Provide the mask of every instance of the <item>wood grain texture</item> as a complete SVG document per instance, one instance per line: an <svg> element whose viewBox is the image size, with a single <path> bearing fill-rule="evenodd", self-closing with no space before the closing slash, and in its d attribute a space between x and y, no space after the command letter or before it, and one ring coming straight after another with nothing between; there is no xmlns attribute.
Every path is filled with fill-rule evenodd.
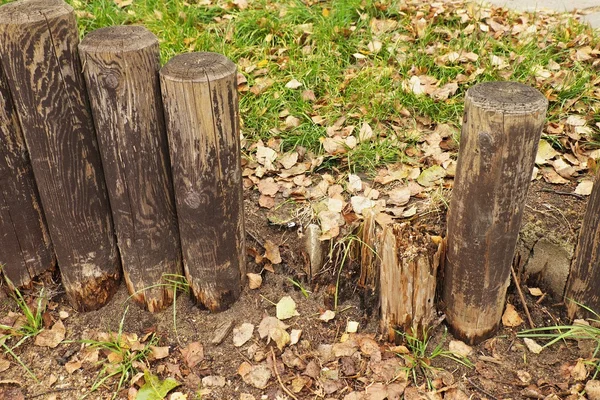
<svg viewBox="0 0 600 400"><path fill-rule="evenodd" d="M577 317L587 317L598 318L579 306L575 302L583 305L598 313L600 313L600 272L600 169L598 169L592 191L589 198L582 224L577 245L565 291L565 296L569 318L572 320Z"/></svg>
<svg viewBox="0 0 600 400"><path fill-rule="evenodd" d="M168 136L185 273L197 300L213 312L225 309L239 297L245 274L245 249L242 182L241 176L237 88L236 81L236 66L224 56L213 53L189 53L174 57L160 71L162 95Z"/></svg>
<svg viewBox="0 0 600 400"><path fill-rule="evenodd" d="M182 275L179 235L177 224L166 133L164 123L159 80L160 60L158 38L142 26L116 26L96 30L87 35L79 45L79 49L98 138L125 280L130 293L137 302L153 312L162 310L173 301L173 291L171 286L156 286L164 283L163 274Z"/></svg>
<svg viewBox="0 0 600 400"><path fill-rule="evenodd" d="M490 82L477 85L468 90L465 100L465 108L456 175L448 216L448 246L445 270L443 297L448 322L455 336L470 343L477 343L493 334L499 323L503 310L513 257L538 144L545 119L547 100L536 90L528 86L512 82Z"/></svg>
<svg viewBox="0 0 600 400"><path fill-rule="evenodd" d="M79 41L74 13L71 7L59 0L24 0L0 6L0 62L6 75L30 154L34 173L62 277L63 286L72 306L80 311L98 309L110 299L118 284L120 267L103 173L91 115L85 89L77 47Z"/></svg>
<svg viewBox="0 0 600 400"><path fill-rule="evenodd" d="M46 222L42 211L29 156L7 82L0 65L0 228L0 264L3 274L16 287L29 286L35 276L51 268L56 264Z"/></svg>
<svg viewBox="0 0 600 400"><path fill-rule="evenodd" d="M381 236L381 240L377 247L381 258L380 279L381 331L388 336L389 341L394 342L397 338L397 329L415 337L423 339L426 331L436 317L435 308L435 299L438 269L442 252L442 246L436 246L428 235L406 223L386 226Z"/></svg>

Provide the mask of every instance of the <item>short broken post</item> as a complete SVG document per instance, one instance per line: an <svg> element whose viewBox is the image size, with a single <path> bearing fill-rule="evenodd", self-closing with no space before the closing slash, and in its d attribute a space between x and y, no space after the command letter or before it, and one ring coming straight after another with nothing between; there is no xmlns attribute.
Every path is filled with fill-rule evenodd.
<svg viewBox="0 0 600 400"><path fill-rule="evenodd" d="M545 119L548 101L540 92L528 86L513 82L487 82L475 86L467 90L456 176L448 216L447 249L443 288L443 299L448 323L454 336L471 344L477 343L493 335L501 319L526 196L534 166L535 157Z"/></svg>
<svg viewBox="0 0 600 400"><path fill-rule="evenodd" d="M109 195L118 246L120 251L125 281L134 300L152 312L161 311L173 301L173 287L166 284L164 277L170 275L181 275L181 252L177 225L166 134L160 92L159 76L160 62L159 45L157 37L142 26L114 26L96 30L88 34L79 45L79 49L97 133Z"/></svg>
<svg viewBox="0 0 600 400"><path fill-rule="evenodd" d="M597 172L580 231L577 245L565 291L565 300L567 307L568 317L572 320L577 317L598 318L583 307L588 308L600 315L600 292L598 288L600 284L600 167Z"/></svg>
<svg viewBox="0 0 600 400"><path fill-rule="evenodd" d="M171 160L177 210L185 273L197 301L212 311L226 310L239 296L245 276L245 243L238 112L238 102L235 64L222 55L214 53L188 53L174 57L160 71L161 85Z"/></svg>
<svg viewBox="0 0 600 400"><path fill-rule="evenodd" d="M79 311L98 309L110 299L119 285L120 266L103 172L77 48L79 37L73 8L60 0L22 0L0 6L0 61L10 88L29 152L36 181L66 293L72 306Z"/></svg>
<svg viewBox="0 0 600 400"><path fill-rule="evenodd" d="M2 144L0 151L0 267L5 277L15 287L29 286L33 278L54 266L55 261L47 226L42 211L29 156L7 82L0 66L0 140Z"/></svg>

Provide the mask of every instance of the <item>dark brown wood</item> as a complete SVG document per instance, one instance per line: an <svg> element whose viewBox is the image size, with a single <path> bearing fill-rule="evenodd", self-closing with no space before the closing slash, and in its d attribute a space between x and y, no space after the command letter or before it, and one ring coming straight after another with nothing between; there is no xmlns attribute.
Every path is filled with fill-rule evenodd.
<svg viewBox="0 0 600 400"><path fill-rule="evenodd" d="M387 225L384 229L381 240L378 246L378 252L381 258L380 281L381 329L387 336L389 341L395 341L398 330L415 337L422 339L436 317L435 308L435 300L437 273L443 251L443 245L435 245L430 236L407 223Z"/></svg>
<svg viewBox="0 0 600 400"><path fill-rule="evenodd" d="M568 315L571 320L577 317L597 317L584 308L580 307L578 303L590 309L596 313L600 314L600 273L600 167L597 172L595 181L588 202L581 228L577 245L565 291L565 299L567 306Z"/></svg>
<svg viewBox="0 0 600 400"><path fill-rule="evenodd" d="M92 119L87 99L80 61L77 53L78 35L75 16L72 8L60 0L29 0L10 3L0 7L0 62L6 75L31 159L34 173L62 277L63 285L72 306L79 310L91 310L99 308L109 300L117 287L119 278L119 262L109 206Z"/></svg>
<svg viewBox="0 0 600 400"><path fill-rule="evenodd" d="M245 275L245 244L242 183L241 176L236 66L224 56L213 53L188 53L174 57L160 71L162 93L170 152L185 273L197 300L213 312L228 308L239 296Z"/></svg>
<svg viewBox="0 0 600 400"><path fill-rule="evenodd" d="M96 30L87 35L79 45L79 49L98 138L125 280L130 293L138 303L146 306L150 312L161 311L173 301L173 287L164 285L163 275L168 274L182 274L181 255L168 153L167 138L164 124L159 79L160 60L158 38L142 26L115 26Z"/></svg>
<svg viewBox="0 0 600 400"><path fill-rule="evenodd" d="M455 336L469 343L476 343L492 335L497 327L503 311L513 257L528 189L548 102L542 94L529 86L512 82L489 82L476 85L467 91L457 168L448 217L448 244L443 292L443 299L446 309L447 320Z"/></svg>
<svg viewBox="0 0 600 400"><path fill-rule="evenodd" d="M0 228L0 266L7 281L16 287L29 286L35 276L55 266L55 261L47 226L42 211L29 157L16 112L13 106L12 97L0 65Z"/></svg>

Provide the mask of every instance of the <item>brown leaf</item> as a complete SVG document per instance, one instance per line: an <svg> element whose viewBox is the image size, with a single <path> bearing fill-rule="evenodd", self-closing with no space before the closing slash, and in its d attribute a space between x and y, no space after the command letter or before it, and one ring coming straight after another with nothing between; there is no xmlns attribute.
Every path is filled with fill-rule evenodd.
<svg viewBox="0 0 600 400"><path fill-rule="evenodd" d="M264 243L265 253L265 257L269 260L270 260L272 264L280 264L282 261L279 249L279 246L269 240L265 240L267 241Z"/></svg>
<svg viewBox="0 0 600 400"><path fill-rule="evenodd" d="M515 327L520 325L524 322L517 312L515 308L512 304L507 304L506 309L502 317L502 322L504 326L511 327Z"/></svg>
<svg viewBox="0 0 600 400"><path fill-rule="evenodd" d="M274 207L275 205L275 198L271 196L261 195L259 197L259 203L260 207L270 209Z"/></svg>
<svg viewBox="0 0 600 400"><path fill-rule="evenodd" d="M261 287L262 283L262 277L260 274L252 273L247 273L249 288L252 289L257 289Z"/></svg>
<svg viewBox="0 0 600 400"><path fill-rule="evenodd" d="M247 341L251 339L254 331L254 325L249 323L243 323L243 324L233 329L233 340L234 346L239 347L245 344Z"/></svg>
<svg viewBox="0 0 600 400"><path fill-rule="evenodd" d="M65 337L66 330L61 320L58 320L53 326L50 330L45 330L38 334L36 337L34 344L38 346L53 348L57 347L58 345Z"/></svg>
<svg viewBox="0 0 600 400"><path fill-rule="evenodd" d="M151 353L152 358L156 360L161 359L168 357L169 353L169 346L149 346Z"/></svg>
<svg viewBox="0 0 600 400"><path fill-rule="evenodd" d="M203 361L204 357L204 353L203 346L200 342L192 342L187 346L181 350L182 355L186 364L190 368L192 368L202 361Z"/></svg>
<svg viewBox="0 0 600 400"><path fill-rule="evenodd" d="M253 366L245 361L238 369L238 373L241 375L244 382L259 389L264 389L266 388L271 377L271 371L268 366L264 363Z"/></svg>
<svg viewBox="0 0 600 400"><path fill-rule="evenodd" d="M271 177L263 179L259 182L258 187L259 192L264 195L269 196L274 196L279 190L279 184L276 183L272 177Z"/></svg>

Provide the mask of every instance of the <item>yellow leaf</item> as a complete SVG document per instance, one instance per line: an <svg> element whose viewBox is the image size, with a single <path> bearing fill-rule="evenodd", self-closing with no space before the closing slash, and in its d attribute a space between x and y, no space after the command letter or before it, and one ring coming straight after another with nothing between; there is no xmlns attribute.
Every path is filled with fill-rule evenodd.
<svg viewBox="0 0 600 400"><path fill-rule="evenodd" d="M330 15L330 10L327 8L323 8L322 13L323 17L329 17Z"/></svg>

